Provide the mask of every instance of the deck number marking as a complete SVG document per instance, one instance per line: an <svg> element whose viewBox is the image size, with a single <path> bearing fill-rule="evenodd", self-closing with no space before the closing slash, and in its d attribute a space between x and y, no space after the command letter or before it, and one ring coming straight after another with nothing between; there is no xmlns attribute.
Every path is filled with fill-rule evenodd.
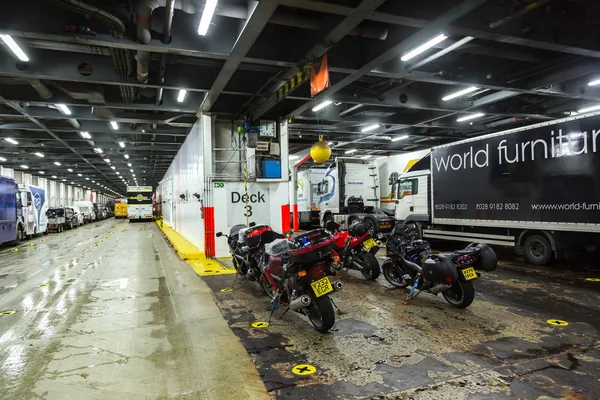
<svg viewBox="0 0 600 400"><path fill-rule="evenodd" d="M567 326L568 324L568 322L561 320L554 319L550 319L546 322L552 325L559 326Z"/></svg>
<svg viewBox="0 0 600 400"><path fill-rule="evenodd" d="M257 329L265 328L271 325L268 322L258 321L251 324L253 325L250 325L254 328L259 328Z"/></svg>
<svg viewBox="0 0 600 400"><path fill-rule="evenodd" d="M301 365L297 365L292 368L292 372L297 375L308 375L313 374L316 372L316 368L314 366L307 364L299 364Z"/></svg>

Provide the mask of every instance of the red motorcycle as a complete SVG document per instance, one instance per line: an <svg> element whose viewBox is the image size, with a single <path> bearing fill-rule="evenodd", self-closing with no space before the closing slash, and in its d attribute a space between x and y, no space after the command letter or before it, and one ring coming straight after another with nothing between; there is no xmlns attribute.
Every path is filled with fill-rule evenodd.
<svg viewBox="0 0 600 400"><path fill-rule="evenodd" d="M339 271L351 269L360 271L367 280L376 280L380 274L381 270L378 262L375 256L379 249L377 242L372 237L367 225L359 221L353 222L347 230L341 230L340 225L330 220L325 228L334 234L334 248L332 252L334 258L337 262L333 265Z"/></svg>
<svg viewBox="0 0 600 400"><path fill-rule="evenodd" d="M260 266L262 273L259 282L263 289L273 300L273 307L271 315L280 306L287 306L287 310L295 311L306 315L317 331L325 333L335 324L335 315L329 294L342 289L343 285L341 281L331 282L328 275L336 275L331 266L333 261L331 253L334 239L331 234L324 229L317 229L303 234L289 240L279 239L265 245L265 252L261 258Z"/></svg>

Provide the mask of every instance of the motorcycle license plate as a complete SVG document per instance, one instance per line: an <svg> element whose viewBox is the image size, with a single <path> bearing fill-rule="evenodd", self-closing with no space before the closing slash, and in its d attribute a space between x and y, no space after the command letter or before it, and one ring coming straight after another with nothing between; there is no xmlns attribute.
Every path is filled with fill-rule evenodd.
<svg viewBox="0 0 600 400"><path fill-rule="evenodd" d="M333 291L334 290L328 277L326 277L311 283L312 288L317 298L318 297L327 294Z"/></svg>
<svg viewBox="0 0 600 400"><path fill-rule="evenodd" d="M370 238L363 243L365 248L368 249L370 249L376 246L377 246L377 244L375 240L371 238Z"/></svg>
<svg viewBox="0 0 600 400"><path fill-rule="evenodd" d="M466 280L471 280L477 278L477 275L474 269L475 268L469 267L471 268L462 269L461 271Z"/></svg>

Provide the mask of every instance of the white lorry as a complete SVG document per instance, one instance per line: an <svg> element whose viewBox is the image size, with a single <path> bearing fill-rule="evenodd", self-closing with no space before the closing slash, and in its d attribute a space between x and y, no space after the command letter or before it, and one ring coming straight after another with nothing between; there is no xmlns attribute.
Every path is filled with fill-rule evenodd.
<svg viewBox="0 0 600 400"><path fill-rule="evenodd" d="M153 217L153 190L151 186L127 186L128 219L131 221L135 221L139 220L152 221Z"/></svg>
<svg viewBox="0 0 600 400"><path fill-rule="evenodd" d="M377 165L380 178L380 199L381 209L387 212L394 213L397 200L398 188L398 177L409 170L415 163L428 154L431 150L422 150L385 157L378 158L375 162Z"/></svg>
<svg viewBox="0 0 600 400"><path fill-rule="evenodd" d="M592 113L537 124L478 137L432 148L431 153L419 161L400 177L396 220L417 226L424 238L469 242L483 242L494 245L514 247L519 254L524 254L530 263L541 265L549 263L553 257L567 256L579 249L596 249L600 243L600 153L600 113Z"/></svg>
<svg viewBox="0 0 600 400"><path fill-rule="evenodd" d="M74 210L81 214L83 218L83 224L90 223L96 220L96 214L94 210L93 203L90 201L76 201L73 205Z"/></svg>
<svg viewBox="0 0 600 400"><path fill-rule="evenodd" d="M394 226L394 219L380 209L379 192L379 180L376 165L363 159L337 157L332 165L328 168L324 178L318 185L320 220L324 227L328 221L333 220L346 228L356 219L364 221L373 235L390 233Z"/></svg>
<svg viewBox="0 0 600 400"><path fill-rule="evenodd" d="M37 234L47 234L48 220L46 214L48 207L45 190L42 188L27 184L18 184L18 194L20 202L22 206L21 224L23 228L23 234L30 238Z"/></svg>

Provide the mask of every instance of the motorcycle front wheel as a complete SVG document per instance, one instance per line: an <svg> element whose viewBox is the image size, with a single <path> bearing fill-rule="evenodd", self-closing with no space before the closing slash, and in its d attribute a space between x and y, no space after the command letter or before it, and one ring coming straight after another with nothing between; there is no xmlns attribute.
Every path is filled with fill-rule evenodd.
<svg viewBox="0 0 600 400"><path fill-rule="evenodd" d="M312 302L306 309L308 318L318 332L325 333L331 329L335 323L335 313L328 295L324 295L320 297L316 297L312 296Z"/></svg>
<svg viewBox="0 0 600 400"><path fill-rule="evenodd" d="M475 291L473 283L469 281L465 281L457 280L448 290L442 293L443 296L449 304L455 307L460 308L465 308L469 306L473 301L475 296Z"/></svg>
<svg viewBox="0 0 600 400"><path fill-rule="evenodd" d="M260 280L260 285L264 292L272 299L274 298L276 294L271 283L269 282L267 278L263 276Z"/></svg>
<svg viewBox="0 0 600 400"><path fill-rule="evenodd" d="M399 266L390 259L387 259L382 266L383 274L386 280L391 284L396 287L400 288L404 288L410 285L412 282L404 278L404 276L409 273L405 271Z"/></svg>
<svg viewBox="0 0 600 400"><path fill-rule="evenodd" d="M359 254L356 258L356 262L362 266L361 272L364 277L368 280L376 280L380 274L380 267L378 262L376 258L372 254L367 252L364 252Z"/></svg>

